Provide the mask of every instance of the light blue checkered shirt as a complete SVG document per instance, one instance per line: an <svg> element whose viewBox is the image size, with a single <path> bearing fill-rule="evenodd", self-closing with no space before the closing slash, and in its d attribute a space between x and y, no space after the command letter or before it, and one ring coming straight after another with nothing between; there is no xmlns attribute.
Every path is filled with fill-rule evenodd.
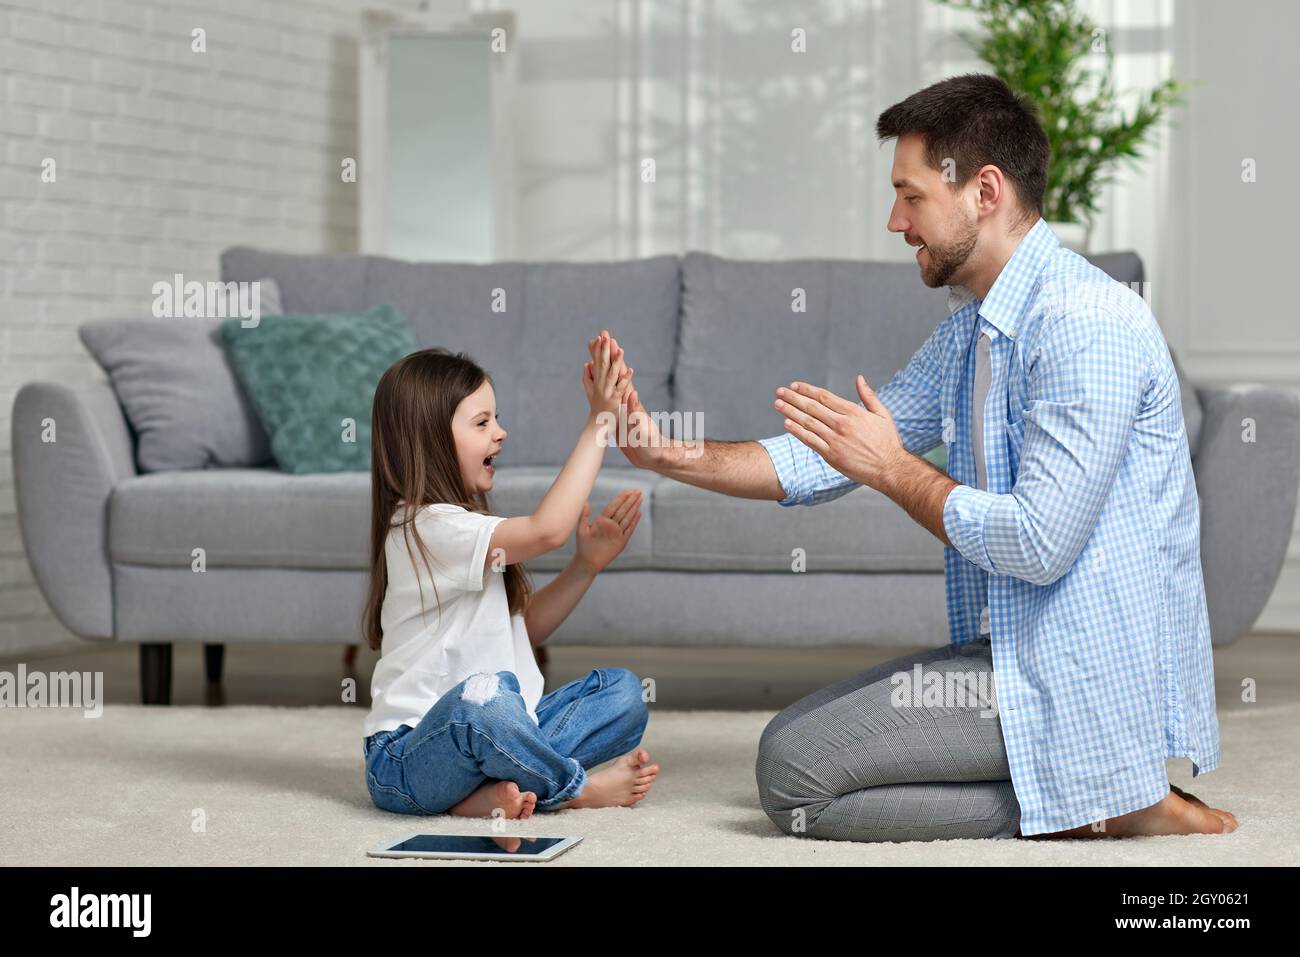
<svg viewBox="0 0 1300 957"><path fill-rule="evenodd" d="M1154 805L1169 792L1165 758L1188 756L1195 775L1216 769L1219 759L1211 642L1200 558L1199 506L1181 407L1179 383L1162 333L1143 298L1059 243L1042 219L1026 234L982 302L962 289L949 298L952 315L938 326L901 372L877 390L908 450L919 455L944 442L954 487L944 504L946 594L951 644L977 640L980 611L988 604L998 709L1024 835L1059 831ZM781 505L819 504L858 487L790 434L759 441L768 450L786 496ZM976 336L990 331L991 382L983 413L987 490L978 489L970 434Z"/></svg>

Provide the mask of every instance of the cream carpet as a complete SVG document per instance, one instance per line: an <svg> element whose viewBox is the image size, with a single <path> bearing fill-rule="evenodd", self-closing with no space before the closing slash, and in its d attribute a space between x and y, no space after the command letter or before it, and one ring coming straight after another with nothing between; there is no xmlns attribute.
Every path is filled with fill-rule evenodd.
<svg viewBox="0 0 1300 957"><path fill-rule="evenodd" d="M380 811L370 803L362 777L360 708L185 707L157 708L110 704L100 719L85 719L79 711L0 709L0 863L35 865L291 865L464 866L440 862L382 861L365 857L366 848L408 832L491 833L488 822L402 816ZM1237 814L1242 827L1232 835L1065 842L979 841L870 845L791 838L778 833L757 807L753 771L757 742L769 713L709 711L653 713L645 745L664 769L650 798L637 808L566 811L507 826L510 832L584 836L584 842L548 866L609 865L1234 865L1297 864L1300 837L1294 800L1300 789L1300 705L1255 706L1220 713L1223 767L1193 783L1187 761L1170 762L1172 781Z"/></svg>

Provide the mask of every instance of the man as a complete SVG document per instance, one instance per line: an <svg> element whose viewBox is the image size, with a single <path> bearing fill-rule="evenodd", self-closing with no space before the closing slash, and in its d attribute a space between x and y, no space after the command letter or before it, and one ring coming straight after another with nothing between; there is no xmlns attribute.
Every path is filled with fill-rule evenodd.
<svg viewBox="0 0 1300 957"><path fill-rule="evenodd" d="M1194 775L1217 768L1219 755L1210 637L1199 555L1199 510L1174 367L1160 330L1142 298L1060 245L1041 217L1049 146L1032 107L995 76L965 75L942 81L887 109L877 120L878 137L896 141L892 173L896 198L887 227L914 247L924 283L951 286L950 315L879 393L858 375L856 403L803 382L776 389L775 409L784 417L785 434L758 441L705 443L702 453L662 439L633 390L627 411L645 441L624 450L633 465L728 495L815 506L864 484L888 496L944 543L950 645L890 662L815 693L776 715L763 735L756 769L762 807L777 826L790 834L863 841L1056 835L1085 837L1232 831L1236 818L1170 786L1165 758L1190 757ZM995 702L897 692L909 680L986 678L996 674ZM947 443L947 474L918 456Z"/></svg>

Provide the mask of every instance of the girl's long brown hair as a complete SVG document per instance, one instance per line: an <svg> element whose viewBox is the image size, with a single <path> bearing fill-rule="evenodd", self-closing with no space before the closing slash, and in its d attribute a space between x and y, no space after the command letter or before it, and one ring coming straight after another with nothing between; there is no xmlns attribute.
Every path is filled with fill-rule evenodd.
<svg viewBox="0 0 1300 957"><path fill-rule="evenodd" d="M490 512L485 494L470 495L462 479L452 427L452 418L459 403L491 379L486 372L465 354L434 347L407 355L388 369L377 384L372 411L371 458L371 512L369 589L362 622L363 635L371 649L379 650L382 642L381 612L389 580L384 548L391 529L400 527L413 564L417 548L432 583L431 554L416 530L415 517L426 504L447 503L485 514ZM524 611L532 587L522 564L508 564L504 574L510 614Z"/></svg>

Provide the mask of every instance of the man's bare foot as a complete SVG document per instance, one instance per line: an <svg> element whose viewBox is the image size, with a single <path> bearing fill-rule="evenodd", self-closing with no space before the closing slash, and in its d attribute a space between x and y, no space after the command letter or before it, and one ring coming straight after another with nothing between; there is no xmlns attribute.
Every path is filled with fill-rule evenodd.
<svg viewBox="0 0 1300 957"><path fill-rule="evenodd" d="M1090 824L1050 834L1026 836L1030 839L1126 837L1186 834L1211 834L1230 833L1237 828L1235 818L1228 820L1215 814L1202 804L1193 804L1172 790L1159 802L1149 807L1108 819L1100 827Z"/></svg>
<svg viewBox="0 0 1300 957"><path fill-rule="evenodd" d="M535 809L537 799L535 792L521 792L517 784L510 781L487 781L461 802L449 809L448 813L458 816L475 817L493 817L495 809L500 809L506 819L528 819Z"/></svg>
<svg viewBox="0 0 1300 957"><path fill-rule="evenodd" d="M1235 815L1228 811L1212 807L1206 804L1198 798L1176 786L1171 784L1171 791L1188 802L1199 807L1204 808L1224 820L1225 824L1231 823L1235 829L1237 822Z"/></svg>
<svg viewBox="0 0 1300 957"><path fill-rule="evenodd" d="M564 804L560 808L592 808L622 806L631 807L646 797L660 769L658 765L650 765L648 751L640 748L620 758L609 767L588 776L587 782L582 792L573 800Z"/></svg>

